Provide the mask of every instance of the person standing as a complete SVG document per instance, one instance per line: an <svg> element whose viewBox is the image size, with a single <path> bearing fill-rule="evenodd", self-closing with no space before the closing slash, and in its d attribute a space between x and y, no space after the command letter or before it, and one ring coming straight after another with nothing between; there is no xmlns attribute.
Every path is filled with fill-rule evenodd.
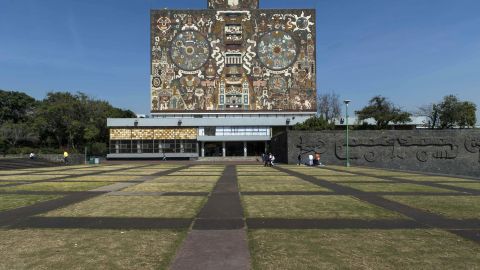
<svg viewBox="0 0 480 270"><path fill-rule="evenodd" d="M63 155L64 159L64 164L67 165L68 165L69 161L68 160L69 155L67 151L64 151Z"/></svg>
<svg viewBox="0 0 480 270"><path fill-rule="evenodd" d="M276 164L274 164L275 158L275 157L272 153L271 156L271 158L270 163L272 167Z"/></svg>
<svg viewBox="0 0 480 270"><path fill-rule="evenodd" d="M301 163L301 154L299 153L297 158L298 160L297 166L298 164L300 167Z"/></svg>
<svg viewBox="0 0 480 270"><path fill-rule="evenodd" d="M314 158L312 154L309 154L308 159L309 157L309 166L313 166L313 160Z"/></svg>

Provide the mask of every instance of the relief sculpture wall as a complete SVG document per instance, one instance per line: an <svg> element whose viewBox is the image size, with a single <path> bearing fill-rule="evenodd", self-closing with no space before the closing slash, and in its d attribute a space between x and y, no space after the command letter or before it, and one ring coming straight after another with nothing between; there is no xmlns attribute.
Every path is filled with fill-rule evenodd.
<svg viewBox="0 0 480 270"><path fill-rule="evenodd" d="M182 111L214 111L219 110L246 111L284 110L293 111L316 111L315 10L257 10L258 0L209 0L209 9L193 11L183 10L151 10L151 112Z"/></svg>
<svg viewBox="0 0 480 270"><path fill-rule="evenodd" d="M474 130L413 130L411 131L351 131L349 139L349 156L351 165L359 165L440 173L468 175L480 177L480 131ZM300 152L306 159L310 153L320 153L322 162L326 164L343 165L346 160L346 144L344 131L325 131L313 132L289 131L286 139L287 147L282 147L288 150L288 154L284 155L289 163L295 163ZM272 145L273 151L283 152L281 145L275 145L275 141L283 141L272 139Z"/></svg>

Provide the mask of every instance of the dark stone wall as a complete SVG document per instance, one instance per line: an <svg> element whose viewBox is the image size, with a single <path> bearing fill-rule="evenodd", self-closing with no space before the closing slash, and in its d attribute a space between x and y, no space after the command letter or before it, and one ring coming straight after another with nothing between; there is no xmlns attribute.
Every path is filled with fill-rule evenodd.
<svg viewBox="0 0 480 270"><path fill-rule="evenodd" d="M480 130L414 130L398 131L394 130L384 131L350 131L349 140L350 165L369 166L396 169L471 176L480 177ZM317 152L321 154L321 163L328 165L343 165L346 161L346 144L344 131L289 131L287 136L288 158L287 162L293 164L297 162L297 156L300 152L306 162L308 154ZM273 146L277 142L272 140L272 149L281 149L283 141L279 140L279 146Z"/></svg>
<svg viewBox="0 0 480 270"><path fill-rule="evenodd" d="M287 136L287 132L283 132L274 136L273 136L270 144L270 148L269 150L273 155L274 153L277 162L286 163L288 162L289 155L287 144L288 146Z"/></svg>

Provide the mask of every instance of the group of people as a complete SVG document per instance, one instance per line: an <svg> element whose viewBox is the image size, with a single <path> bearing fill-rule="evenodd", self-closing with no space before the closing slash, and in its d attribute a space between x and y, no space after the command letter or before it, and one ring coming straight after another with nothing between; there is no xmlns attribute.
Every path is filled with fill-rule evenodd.
<svg viewBox="0 0 480 270"><path fill-rule="evenodd" d="M320 161L320 153L317 153L316 151L316 153L308 155L308 161L304 163L306 164L304 165L311 166L324 166ZM298 160L297 166L298 165L302 165L302 156L299 152L298 158L297 156Z"/></svg>
<svg viewBox="0 0 480 270"><path fill-rule="evenodd" d="M264 167L270 167L274 166L275 157L272 153L266 154L268 153L262 153L262 160L264 164Z"/></svg>

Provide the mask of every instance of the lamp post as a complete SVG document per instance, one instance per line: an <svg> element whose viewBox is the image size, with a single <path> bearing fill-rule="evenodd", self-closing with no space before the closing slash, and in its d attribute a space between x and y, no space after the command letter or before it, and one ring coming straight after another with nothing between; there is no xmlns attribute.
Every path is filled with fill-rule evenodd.
<svg viewBox="0 0 480 270"><path fill-rule="evenodd" d="M349 117L348 112L348 107L351 100L344 100L344 102L346 106L346 142L346 167L350 167L349 156L349 134L348 117Z"/></svg>

